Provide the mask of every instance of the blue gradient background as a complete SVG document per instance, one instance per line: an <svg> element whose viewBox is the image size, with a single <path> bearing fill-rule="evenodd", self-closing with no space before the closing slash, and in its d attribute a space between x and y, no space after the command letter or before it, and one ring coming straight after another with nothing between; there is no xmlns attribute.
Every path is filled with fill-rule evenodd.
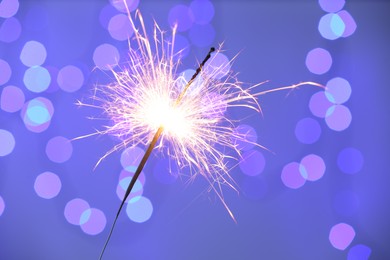
<svg viewBox="0 0 390 260"><path fill-rule="evenodd" d="M105 259L304 259L347 259L348 249L355 244L364 244L372 249L371 259L390 259L388 243L390 239L389 152L388 95L390 57L389 53L390 39L388 30L390 1L348 1L344 8L353 15L358 27L352 36L334 41L323 39L317 29L319 20L325 13L316 1L222 1L212 1L216 12L212 22L216 32L215 44L224 42L225 54L230 58L241 51L232 68L243 82L255 83L265 80L271 80L263 88L274 88L304 81L315 81L324 84L332 77L341 76L348 79L352 87L352 95L347 104L352 113L352 122L349 128L341 132L330 131L323 120L319 120L322 130L320 140L310 146L298 142L294 134L295 125L303 117L312 117L308 104L311 96L319 90L314 87L302 87L286 96L284 91L259 97L264 116L245 111L231 112L230 116L254 127L258 135L258 141L276 154L263 151L267 164L261 177L267 184L266 194L260 199L255 200L227 191L226 200L237 217L237 225L232 221L219 201L212 195L202 193L207 186L205 181L198 179L189 186L178 180L174 185L164 185L154 180L151 173L159 154L155 153L144 170L147 180L143 193L152 201L154 208L153 215L146 223L138 224L130 221L123 211L107 250ZM109 157L93 172L94 163L117 141L109 137L83 139L73 143L73 153L70 160L62 164L53 163L46 157L45 148L48 139L60 135L70 139L90 132L101 127L101 122L85 119L98 111L74 106L75 101L89 96L95 83L106 79L93 69L92 55L96 46L107 41L124 51L127 43L114 41L99 22L100 9L109 1L21 1L16 17L22 22L22 36L12 44L0 43L0 58L9 62L13 73L9 83L23 88L27 100L37 96L23 87L23 74L26 68L18 59L25 41L35 40L45 44L48 54L45 64L60 68L73 63L82 67L86 80L82 88L74 93L58 92L38 94L53 101L55 112L50 126L44 133L35 134L26 129L18 113L12 114L0 111L0 128L10 131L15 136L16 146L12 153L0 159L0 194L6 205L0 220L0 259L97 259L119 204L115 191L120 170L120 151ZM292 161L298 161L309 153L319 154L324 160L328 169L322 179L295 190L284 187L280 177L282 167ZM65 203L76 197L84 198L93 207L101 209L107 217L107 225L103 232L95 236L88 235L66 221L64 211ZM169 29L167 19L170 8L179 3L189 4L189 1L141 1L139 7L149 28L153 17L165 31ZM58 196L50 200L39 198L33 189L36 176L45 171L52 171L62 179L62 189ZM331 52L334 61L330 71L323 75L312 75L305 66L305 59L309 50L320 46ZM361 171L354 175L343 174L337 167L337 155L344 147L355 147L363 153L364 165ZM338 191L348 188L359 196L360 204L356 213L348 217L339 216L332 207L332 199ZM340 222L346 222L355 229L356 235L350 247L343 251L333 248L328 239L330 228ZM27 31L26 13L36 5L47 10L49 24L43 31ZM193 48L183 62L183 69L194 68L207 51L207 48ZM231 173L240 183L244 176L237 167Z"/></svg>

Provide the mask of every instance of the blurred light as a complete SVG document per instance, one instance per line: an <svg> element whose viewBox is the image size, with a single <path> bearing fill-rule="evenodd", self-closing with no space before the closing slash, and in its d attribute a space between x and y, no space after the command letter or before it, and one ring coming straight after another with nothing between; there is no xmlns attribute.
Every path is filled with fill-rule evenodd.
<svg viewBox="0 0 390 260"><path fill-rule="evenodd" d="M96 66L101 69L104 70L109 70L117 65L119 61L120 57L119 52L117 48L110 44L100 44L95 50L93 54L93 60Z"/></svg>
<svg viewBox="0 0 390 260"><path fill-rule="evenodd" d="M17 0L2 0L0 3L0 17L5 18L9 18L13 16L18 12L19 6L19 1Z"/></svg>
<svg viewBox="0 0 390 260"><path fill-rule="evenodd" d="M8 43L16 41L20 36L22 29L21 25L18 19L12 17L7 19L2 23L2 24L0 28L0 41Z"/></svg>
<svg viewBox="0 0 390 260"><path fill-rule="evenodd" d="M136 10L139 4L139 0L113 0L109 0L112 6L114 6L117 10L125 13L127 12L125 3L123 2L126 1L126 3L130 12Z"/></svg>
<svg viewBox="0 0 390 260"><path fill-rule="evenodd" d="M2 197L0 195L0 217L2 215L5 209L5 203Z"/></svg>
<svg viewBox="0 0 390 260"><path fill-rule="evenodd" d="M42 97L37 98L33 99L26 103L23 107L21 111L21 116L25 125L30 131L38 133L42 132L48 128L50 124L51 117L53 116L54 110L53 106L50 100Z"/></svg>
<svg viewBox="0 0 390 260"><path fill-rule="evenodd" d="M230 71L231 67L229 59L223 54L221 53L214 53L210 55L212 56L209 60L205 65L202 71L210 77L216 79L220 79L227 75Z"/></svg>
<svg viewBox="0 0 390 260"><path fill-rule="evenodd" d="M58 73L57 78L57 82L60 88L65 91L68 92L74 92L80 89L84 83L84 76L81 70L77 67L72 65L70 65L63 67Z"/></svg>
<svg viewBox="0 0 390 260"><path fill-rule="evenodd" d="M5 61L1 59L0 60L0 72L1 70L0 77L0 85L2 85L8 82L11 76L12 72L12 71L8 63Z"/></svg>
<svg viewBox="0 0 390 260"><path fill-rule="evenodd" d="M349 225L344 223L339 223L331 228L329 236L330 243L331 243L334 248L341 250L345 250L350 244L353 240L355 236L355 232L353 228Z"/></svg>
<svg viewBox="0 0 390 260"><path fill-rule="evenodd" d="M350 98L351 92L351 87L348 81L340 77L336 77L328 81L326 85L325 95L327 96L329 101L336 104L341 104L345 102Z"/></svg>
<svg viewBox="0 0 390 260"><path fill-rule="evenodd" d="M79 198L77 198L68 202L65 207L64 211L64 215L67 221L72 224L75 225L80 225L80 222L81 216L84 212L90 208L89 204L84 200Z"/></svg>
<svg viewBox="0 0 390 260"><path fill-rule="evenodd" d="M25 65L29 67L38 66L42 65L45 61L47 56L47 52L46 49L42 43L35 41L29 41L24 44L24 45L21 52L20 57L21 62Z"/></svg>
<svg viewBox="0 0 390 260"><path fill-rule="evenodd" d="M329 128L336 131L342 131L348 128L352 120L352 116L350 111L347 106L341 105L334 105L328 109L326 116L325 121Z"/></svg>
<svg viewBox="0 0 390 260"><path fill-rule="evenodd" d="M197 46L198 47L207 47L211 45L214 41L215 37L215 31L212 25L208 24L204 25L200 25L194 24L196 25L193 25L189 32L189 37L193 45Z"/></svg>
<svg viewBox="0 0 390 260"><path fill-rule="evenodd" d="M141 196L140 199L133 203L128 203L126 208L126 212L129 218L133 221L138 223L142 223L145 222L150 219L151 216L153 212L153 208L152 204L148 198Z"/></svg>
<svg viewBox="0 0 390 260"><path fill-rule="evenodd" d="M15 112L19 110L23 107L25 101L25 97L23 91L19 88L15 86L8 86L4 87L1 94L0 105L0 106L3 111L10 112L10 113Z"/></svg>
<svg viewBox="0 0 390 260"><path fill-rule="evenodd" d="M179 169L175 161L173 161L168 158L161 158L163 159L159 159L155 165L153 170L153 174L156 180L164 184L171 184L175 183L179 175Z"/></svg>
<svg viewBox="0 0 390 260"><path fill-rule="evenodd" d="M49 199L56 197L59 193L61 189L61 181L59 177L55 174L51 172L45 172L39 175L38 175L35 181L34 185L34 189L38 196L42 198Z"/></svg>
<svg viewBox="0 0 390 260"><path fill-rule="evenodd" d="M51 78L50 74L47 69L44 68L39 66L34 66L27 69L24 74L23 81L27 89L31 91L36 93L40 93L46 90L50 84L51 80Z"/></svg>
<svg viewBox="0 0 390 260"><path fill-rule="evenodd" d="M372 249L367 246L362 244L357 244L359 245L356 245L351 248L350 249L348 253L347 260L368 260L370 257Z"/></svg>
<svg viewBox="0 0 390 260"><path fill-rule="evenodd" d="M122 170L120 174L119 175L118 181L119 179L119 181L127 177L133 177L135 171L137 169L134 169L134 171L132 171ZM145 181L146 181L145 175L143 171L142 170L137 180L139 180L141 182L142 186L145 185ZM123 197L124 196L120 197L123 198Z"/></svg>
<svg viewBox="0 0 390 260"><path fill-rule="evenodd" d="M325 73L328 72L332 64L332 58L330 54L327 50L320 48L315 48L308 53L306 59L306 65L309 71L315 74L316 74L320 75Z"/></svg>
<svg viewBox="0 0 390 260"><path fill-rule="evenodd" d="M344 191L340 191L334 196L333 201L333 207L336 213L344 217L350 217L357 213L360 203L358 195L353 191L347 190L342 190Z"/></svg>
<svg viewBox="0 0 390 260"><path fill-rule="evenodd" d="M190 9L185 5L175 5L169 12L168 19L169 25L173 28L176 24L177 26L177 30L181 32L189 30L192 26L194 21L194 18L192 13Z"/></svg>
<svg viewBox="0 0 390 260"><path fill-rule="evenodd" d="M15 141L14 137L11 132L8 131L3 129L0 129L0 156L5 156L11 153L13 150L15 146Z"/></svg>
<svg viewBox="0 0 390 260"><path fill-rule="evenodd" d="M296 124L295 131L295 135L298 140L302 143L307 144L312 144L316 142L320 138L321 132L321 128L319 123L315 120L311 118L303 118Z"/></svg>
<svg viewBox="0 0 390 260"><path fill-rule="evenodd" d="M61 163L65 162L70 159L71 156L73 151L73 147L71 143L71 141L64 137L60 136L56 136L56 137L51 138L48 142L46 146L46 154L48 157L52 162Z"/></svg>
<svg viewBox="0 0 390 260"><path fill-rule="evenodd" d="M248 176L243 179L240 184L240 187L245 197L252 200L258 200L264 198L267 193L268 189L268 187L267 183L264 178L256 176L257 177L250 177Z"/></svg>
<svg viewBox="0 0 390 260"><path fill-rule="evenodd" d="M320 156L313 154L309 154L302 159L300 163L300 171L302 176L307 180L312 181L316 181L322 178L325 172L326 168L325 164L323 160Z"/></svg>
<svg viewBox="0 0 390 260"><path fill-rule="evenodd" d="M340 38L343 34L345 30L345 25L343 21L339 15L337 14L331 13L323 16L320 20L318 27L318 29L322 37L329 40L334 40Z"/></svg>
<svg viewBox="0 0 390 260"><path fill-rule="evenodd" d="M319 0L319 4L322 9L326 12L332 13L336 12L340 10L344 7L345 3L345 0Z"/></svg>
<svg viewBox="0 0 390 260"><path fill-rule="evenodd" d="M137 179L131 192L126 200L126 202L131 203L135 202L140 199L143 193L143 185L139 179ZM122 201L125 195L125 193L129 185L134 174L131 175L131 176L120 178L117 186L116 193L120 201Z"/></svg>
<svg viewBox="0 0 390 260"><path fill-rule="evenodd" d="M239 138L235 138L231 141L236 145L236 148L243 151L247 151L253 148L254 148L258 138L256 130L252 127L248 125L244 124L240 124L234 129L234 133L235 135L241 137Z"/></svg>
<svg viewBox="0 0 390 260"><path fill-rule="evenodd" d="M240 159L239 166L240 168L243 173L249 176L254 176L258 175L263 172L266 162L264 157L262 153L256 150L245 151L241 156L243 157Z"/></svg>
<svg viewBox="0 0 390 260"><path fill-rule="evenodd" d="M356 148L348 147L349 148L345 148L339 152L338 156L337 161L338 166L341 171L348 174L353 174L357 173L361 170L363 166L364 160L362 153L357 149Z"/></svg>
<svg viewBox="0 0 390 260"><path fill-rule="evenodd" d="M139 147L135 146L136 147L130 147L126 149L122 152L120 160L122 167L126 170L130 172L135 172L141 160L145 153L145 151Z"/></svg>
<svg viewBox="0 0 390 260"><path fill-rule="evenodd" d="M86 220L83 224L79 224L83 232L89 235L96 235L102 232L104 229L106 225L106 219L105 214L100 210L95 208L91 208L86 210L88 215L87 222Z"/></svg>
<svg viewBox="0 0 390 260"><path fill-rule="evenodd" d="M325 118L326 117L326 113L328 110L333 104L333 103L329 101L329 99L325 93L324 91L320 91L312 95L312 96L309 102L309 108L313 115L321 118Z"/></svg>
<svg viewBox="0 0 390 260"><path fill-rule="evenodd" d="M339 16L342 20L345 25L345 29L342 35L342 37L348 37L352 35L355 31L357 27L355 20L353 18L348 11L343 10L338 13Z"/></svg>
<svg viewBox="0 0 390 260"><path fill-rule="evenodd" d="M108 26L108 30L111 37L117 40L122 41L129 39L133 34L134 32L131 24L127 15L123 14L117 14L110 19Z"/></svg>
<svg viewBox="0 0 390 260"><path fill-rule="evenodd" d="M198 24L204 25L210 23L213 18L214 14L214 7L211 1L205 0L195 0L193 1L192 1L189 7L194 18L194 22Z"/></svg>
<svg viewBox="0 0 390 260"><path fill-rule="evenodd" d="M292 162L286 165L285 165L282 171L281 176L282 181L284 184L286 186L293 189L297 189L301 187L305 184L306 180L306 176L302 176L300 169L300 164L296 162Z"/></svg>

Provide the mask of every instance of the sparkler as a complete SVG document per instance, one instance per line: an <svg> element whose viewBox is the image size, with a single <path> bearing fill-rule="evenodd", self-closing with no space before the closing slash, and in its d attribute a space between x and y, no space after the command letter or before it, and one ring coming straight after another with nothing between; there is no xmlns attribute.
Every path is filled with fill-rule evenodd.
<svg viewBox="0 0 390 260"><path fill-rule="evenodd" d="M108 243L121 210L144 166L153 149L166 149L166 154L177 163L180 169L188 168L192 179L199 175L203 176L210 184L209 192L213 189L231 217L235 221L233 214L225 202L222 190L223 186L227 186L237 191L234 180L229 174L229 168L226 162L228 158L236 159L241 155L235 141L247 142L245 134L235 132L235 123L224 115L225 109L233 107L245 107L261 113L261 109L256 97L271 92L286 89L293 89L306 84L318 86L322 85L312 82L303 82L295 85L253 93L255 88L264 83L260 83L245 89L231 72L224 75L230 64L213 65L213 61L220 49L216 50L212 48L188 83L182 75L177 77L177 69L180 62L180 52L174 53L174 43L176 28L172 28L172 41L165 40L165 34L155 22L152 41L149 39L141 14L137 11L136 16L140 23L141 30L137 29L128 10L128 18L134 30L134 37L138 47L134 49L129 43L129 62L127 67L118 69L110 69L114 77L114 82L108 85L96 87L92 105L80 102L79 105L102 109L104 114L114 123L101 131L77 138L77 139L97 134L109 134L119 137L122 141L111 149L98 161L97 165L110 154L126 147L140 145L148 147L126 191L99 259L101 259ZM252 143L257 146L265 148L259 144Z"/></svg>

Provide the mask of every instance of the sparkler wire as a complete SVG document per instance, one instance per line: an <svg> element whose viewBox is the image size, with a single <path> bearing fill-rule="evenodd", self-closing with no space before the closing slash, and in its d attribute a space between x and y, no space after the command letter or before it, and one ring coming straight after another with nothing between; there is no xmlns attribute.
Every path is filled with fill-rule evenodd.
<svg viewBox="0 0 390 260"><path fill-rule="evenodd" d="M112 235L114 229L118 218L121 211L126 200L130 194L139 176L142 171L156 144L164 129L161 125L156 132L145 153L133 176L118 210L108 236L101 253L99 259L101 260ZM212 47L202 62L198 67L196 71L191 78L175 101L174 106L178 105L180 103L188 89L193 82L201 71L206 62L210 59L211 53L215 51L215 47Z"/></svg>

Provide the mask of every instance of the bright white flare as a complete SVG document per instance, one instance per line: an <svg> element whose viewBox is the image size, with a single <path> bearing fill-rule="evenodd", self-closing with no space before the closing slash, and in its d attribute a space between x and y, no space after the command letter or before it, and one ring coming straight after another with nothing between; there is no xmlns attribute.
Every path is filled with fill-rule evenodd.
<svg viewBox="0 0 390 260"><path fill-rule="evenodd" d="M115 80L110 84L96 87L92 104L78 103L84 106L90 106L102 109L105 117L110 119L114 123L93 134L109 134L119 137L122 141L105 154L98 163L111 153L129 146L148 145L159 127L163 126L164 130L157 147L164 150L165 154L175 161L181 169L188 168L191 175L190 180L201 174L210 184L210 190L214 190L234 220L233 215L227 206L223 198L222 186L226 185L235 189L234 181L229 174L229 169L226 163L228 158L237 159L240 154L236 144L237 140L246 142L245 134L235 132L235 123L225 116L225 111L231 107L245 107L260 113L260 107L255 96L282 89L292 89L304 84L319 85L315 83L305 82L292 86L255 93L252 92L259 84L244 89L231 72L225 73L231 64L218 64L214 61L220 50L213 54L196 80L187 92L183 93L183 89L187 81L183 75L178 75L177 70L180 60L180 52L174 53L174 43L176 28L173 29L170 42L166 38L164 32L155 24L152 41L148 38L142 16L136 13L141 30L137 29L129 14L129 19L134 28L135 36L129 43L129 61L121 67L111 70ZM226 74L221 80L221 74Z"/></svg>

